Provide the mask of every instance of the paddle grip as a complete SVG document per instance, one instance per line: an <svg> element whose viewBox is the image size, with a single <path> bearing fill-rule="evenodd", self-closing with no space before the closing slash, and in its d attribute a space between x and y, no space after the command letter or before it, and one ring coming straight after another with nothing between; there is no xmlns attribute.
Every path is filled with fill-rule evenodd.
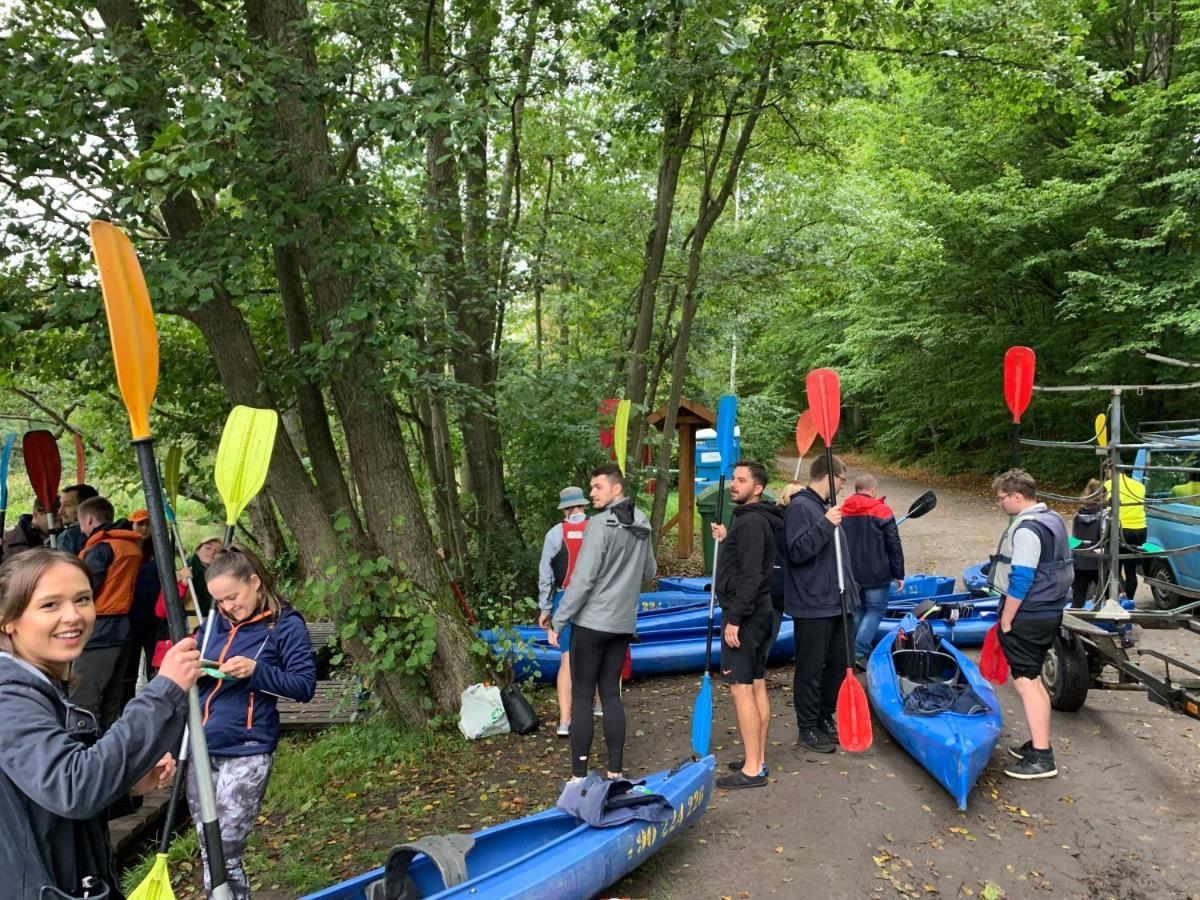
<svg viewBox="0 0 1200 900"><path fill-rule="evenodd" d="M159 844L159 853L164 854L168 852L180 800L183 793L187 763L187 759L181 751L164 822ZM184 735L185 742L183 746L186 747L186 734Z"/></svg>
<svg viewBox="0 0 1200 900"><path fill-rule="evenodd" d="M835 526L833 538L834 542L841 615L844 635L847 667L851 666L853 662L853 648L850 631L850 621L845 586L840 526ZM830 507L835 506L837 501L836 477L834 471L834 459L831 447L827 446L825 451L828 472L829 494Z"/></svg>
<svg viewBox="0 0 1200 900"><path fill-rule="evenodd" d="M173 566L173 551L162 496L162 490L154 457L153 438L147 438L133 441L142 478L142 486L148 514L156 567L159 577L165 604L171 641L175 643L184 638L188 630L183 610L176 591L169 588L177 583Z"/></svg>
<svg viewBox="0 0 1200 900"><path fill-rule="evenodd" d="M54 517L53 512L48 510L46 514L47 521L49 548L53 550L57 550L57 536L54 531Z"/></svg>
<svg viewBox="0 0 1200 900"><path fill-rule="evenodd" d="M227 524L223 539L223 547L227 548L230 547L234 540L236 524Z"/></svg>
<svg viewBox="0 0 1200 900"><path fill-rule="evenodd" d="M711 667L711 649L713 634L717 568L720 542L714 539L713 544L713 563L712 580L710 586L710 600L707 629L705 667L704 672L708 673ZM723 516L723 501L725 489L725 476L723 472L719 478L718 511L717 522L721 524Z"/></svg>
<svg viewBox="0 0 1200 900"><path fill-rule="evenodd" d="M1020 423L1014 422L1011 427L1010 435L1011 449L1011 467L1015 468L1019 467L1020 448Z"/></svg>

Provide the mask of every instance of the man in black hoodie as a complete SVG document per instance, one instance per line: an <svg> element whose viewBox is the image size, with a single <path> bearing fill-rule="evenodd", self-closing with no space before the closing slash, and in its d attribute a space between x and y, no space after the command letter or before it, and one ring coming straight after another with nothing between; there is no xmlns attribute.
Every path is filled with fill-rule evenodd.
<svg viewBox="0 0 1200 900"><path fill-rule="evenodd" d="M843 516L841 507L829 504L829 468L824 454L811 463L808 486L794 494L785 512L785 539L788 551L788 566L785 578L785 611L794 618L796 651L793 696L801 747L817 753L835 753L838 736L834 716L840 683L847 665L835 543ZM850 569L850 553L843 543L842 577L847 597L857 596L857 587ZM845 480L845 467L841 460L833 456L833 473L839 487Z"/></svg>
<svg viewBox="0 0 1200 900"><path fill-rule="evenodd" d="M723 611L721 670L730 686L745 752L744 759L731 764L732 773L717 780L718 786L728 789L766 785L765 749L770 713L765 684L766 664L774 632L774 616L769 585L775 555L776 533L783 523L780 507L762 502L762 494L769 477L766 468L755 461L739 460L735 465L729 493L736 507L728 531L722 525L713 525L714 538L722 542L715 573L717 598Z"/></svg>

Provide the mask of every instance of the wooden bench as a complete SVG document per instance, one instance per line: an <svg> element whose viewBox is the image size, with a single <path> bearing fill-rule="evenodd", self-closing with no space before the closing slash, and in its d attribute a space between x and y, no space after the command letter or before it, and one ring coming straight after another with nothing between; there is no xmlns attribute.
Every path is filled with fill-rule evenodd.
<svg viewBox="0 0 1200 900"><path fill-rule="evenodd" d="M171 793L170 787L165 789L153 791L143 796L142 806L133 813L110 820L108 824L111 844L114 854L121 856L127 850L136 849L136 845L157 828L168 807ZM189 814L186 802L181 799L175 827L188 821Z"/></svg>
<svg viewBox="0 0 1200 900"><path fill-rule="evenodd" d="M318 682L314 698L306 704L280 699L277 706L282 731L321 730L334 724L347 723L353 721L366 711L367 694L357 680L331 680Z"/></svg>

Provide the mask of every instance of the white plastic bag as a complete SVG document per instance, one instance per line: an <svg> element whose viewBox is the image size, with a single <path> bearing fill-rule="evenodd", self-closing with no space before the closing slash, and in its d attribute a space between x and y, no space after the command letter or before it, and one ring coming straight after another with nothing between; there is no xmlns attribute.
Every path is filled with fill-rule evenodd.
<svg viewBox="0 0 1200 900"><path fill-rule="evenodd" d="M504 709L499 688L495 686L478 683L470 686L461 694L461 707L459 725L460 730L467 739L474 739L508 733L510 728Z"/></svg>

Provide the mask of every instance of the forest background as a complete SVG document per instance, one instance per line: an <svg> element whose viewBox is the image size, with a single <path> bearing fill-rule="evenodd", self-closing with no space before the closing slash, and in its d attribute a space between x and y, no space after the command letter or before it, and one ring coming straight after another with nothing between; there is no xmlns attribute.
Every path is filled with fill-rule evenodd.
<svg viewBox="0 0 1200 900"><path fill-rule="evenodd" d="M641 502L659 529L666 518L671 449L642 418L666 405L668 433L681 395L712 406L729 385L734 341L745 453L764 460L788 443L809 368L831 365L842 375L846 438L884 458L953 470L996 471L1008 462L1000 358L1012 343L1036 348L1041 384L1181 381L1143 352L1195 359L1200 121L1199 0L863 0L824 2L481 0L243 1L21 0L4 4L0 29L0 388L12 431L40 423L85 436L91 482L136 505L137 474L113 374L86 221L104 217L123 226L137 245L158 315L163 362L154 425L158 439L184 447L184 492L200 522L220 520L210 464L231 404L277 408L283 417L266 489L251 507L248 528L306 610L334 617L352 659L394 715L413 724L452 709L484 664L432 550L447 547L450 567L488 623L527 614L542 535L555 519L556 492L605 458L597 437L599 401L620 395L634 401L630 456ZM1070 394L1036 402L1025 419L1030 435L1087 439L1101 400ZM1129 396L1130 422L1196 413L1171 395ZM1060 484L1085 475L1091 461L1045 454L1038 463Z"/></svg>

